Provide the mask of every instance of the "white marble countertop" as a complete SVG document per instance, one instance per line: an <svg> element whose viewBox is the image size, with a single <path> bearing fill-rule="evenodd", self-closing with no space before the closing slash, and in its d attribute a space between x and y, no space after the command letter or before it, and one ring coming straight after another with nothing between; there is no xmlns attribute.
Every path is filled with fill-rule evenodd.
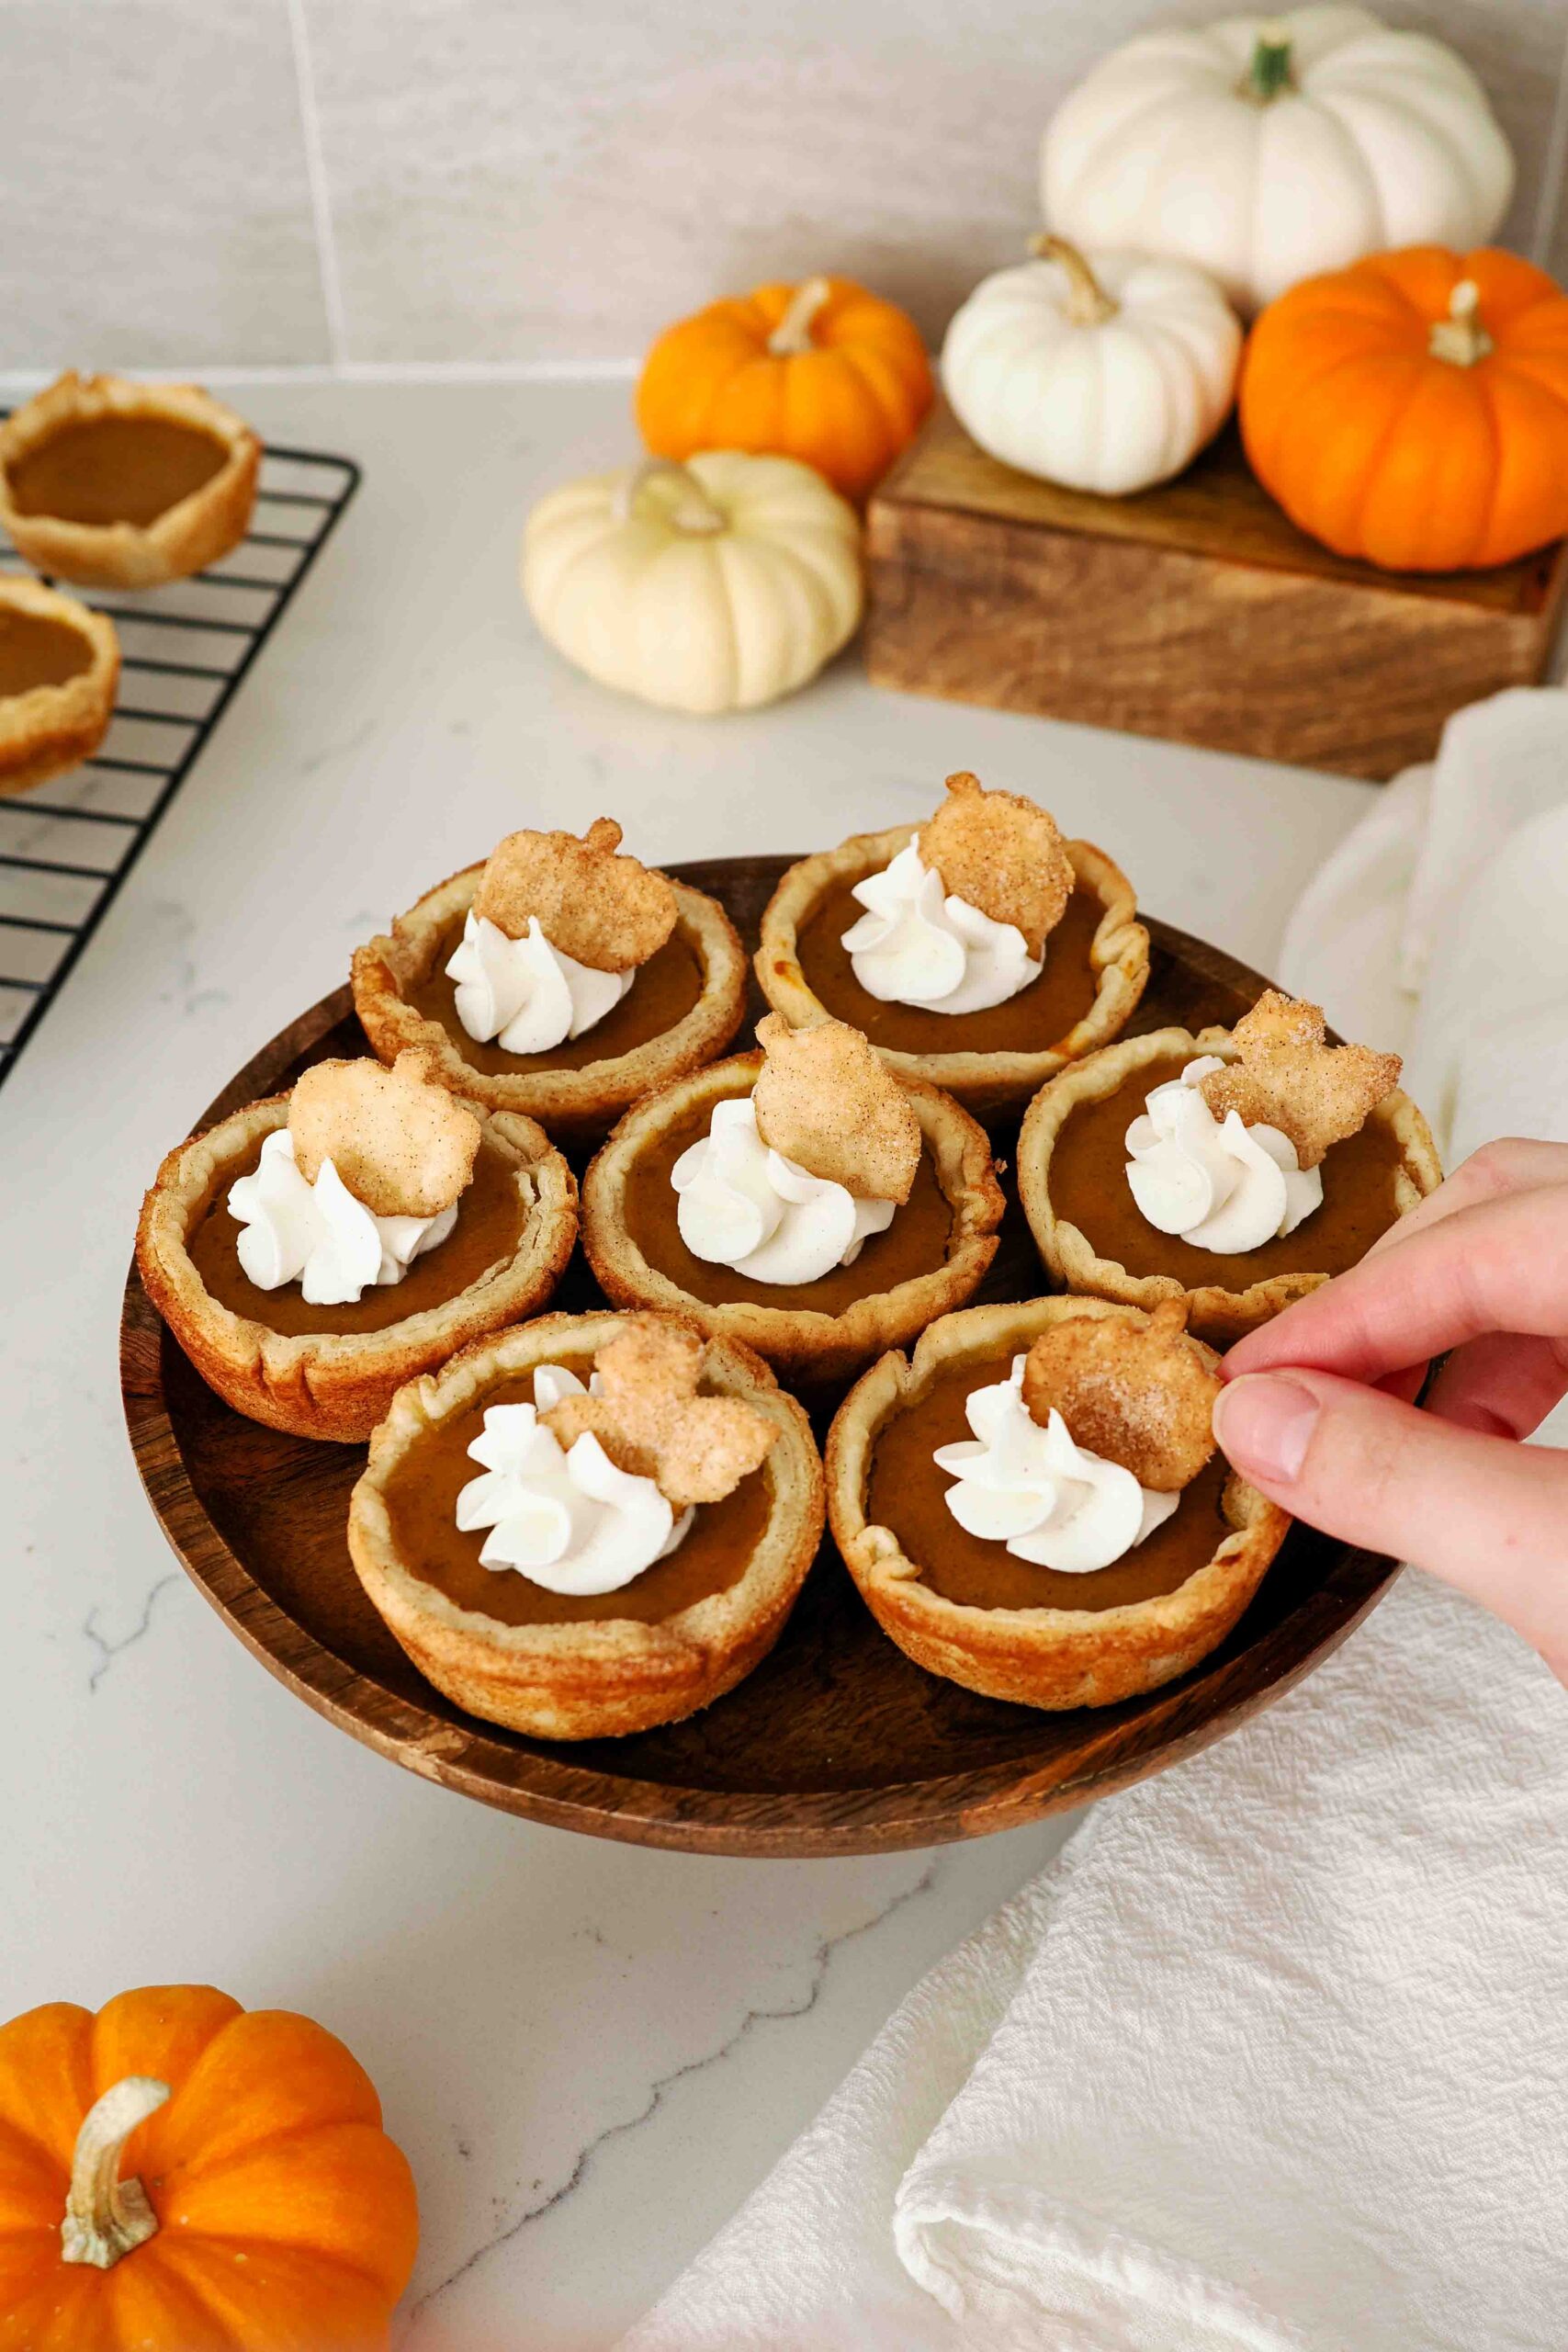
<svg viewBox="0 0 1568 2352"><path fill-rule="evenodd" d="M351 945L511 827L620 817L635 849L659 858L805 847L919 812L955 766L1034 796L1124 860L1148 907L1268 969L1293 894L1371 797L1364 786L1112 735L873 691L852 652L818 684L763 715L695 723L618 701L567 670L536 640L515 593L516 531L531 497L559 478L633 454L625 385L239 387L232 397L273 439L357 457L365 486L0 1097L0 1544L7 1606L0 1688L0 2016L62 1996L95 2006L134 1983L207 1979L251 2004L301 2007L341 2034L370 2070L419 2180L424 2238L401 2340L409 2352L600 2352L656 2294L805 2124L911 1981L1055 1850L1064 1824L901 1858L790 1864L712 1860L605 1845L497 1815L404 1774L319 1720L261 1670L178 1573L141 1494L122 1430L115 1333L137 1202L161 1155L245 1057L344 975Z"/></svg>

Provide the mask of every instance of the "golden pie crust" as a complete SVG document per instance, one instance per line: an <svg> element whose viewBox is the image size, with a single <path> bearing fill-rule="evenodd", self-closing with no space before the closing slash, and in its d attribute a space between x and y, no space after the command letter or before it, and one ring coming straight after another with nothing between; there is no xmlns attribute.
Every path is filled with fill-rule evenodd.
<svg viewBox="0 0 1568 2352"><path fill-rule="evenodd" d="M352 977L356 1012L376 1054L388 1064L411 1046L425 1051L433 1078L491 1110L522 1112L568 1141L598 1141L631 1102L720 1055L735 1035L744 1008L747 972L744 949L728 915L716 899L671 879L677 904L676 932L695 956L702 972L702 991L689 1012L670 1029L621 1055L578 1068L487 1074L471 1065L440 1024L418 1011L404 991L426 980L454 924L467 913L485 868L483 860L448 877L353 956Z"/></svg>
<svg viewBox="0 0 1568 2352"><path fill-rule="evenodd" d="M212 1197L254 1160L264 1136L287 1124L290 1098L283 1093L247 1106L169 1152L143 1202L136 1239L143 1287L198 1373L237 1411L265 1425L308 1438L350 1442L367 1438L402 1384L438 1368L458 1350L534 1313L551 1295L570 1256L577 1230L577 1193L572 1171L538 1125L524 1117L477 1111L487 1143L513 1164L528 1214L519 1248L448 1301L374 1331L284 1334L228 1309L209 1295L187 1252L186 1242Z"/></svg>
<svg viewBox="0 0 1568 2352"><path fill-rule="evenodd" d="M815 1385L851 1377L881 1350L910 1340L928 1322L969 1300L991 1264L1005 1205L984 1129L951 1097L921 1080L901 1074L952 1219L946 1261L886 1290L868 1294L837 1315L808 1308L739 1301L715 1305L697 1299L649 1262L627 1232L625 1207L627 1179L637 1156L656 1136L726 1099L750 1093L765 1059L758 1051L733 1057L675 1081L626 1113L589 1166L582 1193L583 1244L600 1286L616 1305L673 1311L715 1337L735 1338L754 1349L785 1379Z"/></svg>
<svg viewBox="0 0 1568 2352"><path fill-rule="evenodd" d="M1139 1309L1096 1300L1054 1297L1024 1304L982 1306L946 1317L921 1335L911 1360L890 1352L863 1376L840 1407L826 1447L829 1521L838 1548L879 1625L919 1666L985 1695L1049 1711L1106 1705L1155 1690L1189 1670L1225 1637L1250 1600L1290 1527L1290 1516L1234 1474L1223 1488L1222 1509L1232 1529L1211 1559L1172 1592L1102 1611L979 1608L953 1602L926 1584L888 1528L866 1522L865 1505L877 1435L890 1420L921 1396L936 1374L970 1357L980 1363L1027 1350L1043 1330L1062 1318L1088 1314L1142 1327L1147 1319Z"/></svg>
<svg viewBox="0 0 1568 2352"><path fill-rule="evenodd" d="M79 673L58 684L43 684L0 696L0 794L18 793L73 769L97 751L112 718L120 665L118 638L110 620L74 599L28 579L0 580L0 628L7 614L72 630L82 641L88 660Z"/></svg>
<svg viewBox="0 0 1568 2352"><path fill-rule="evenodd" d="M82 377L70 370L0 424L0 518L23 558L41 571L79 583L141 589L183 578L209 566L244 538L253 514L262 451L259 438L234 412L195 385L145 385L108 374ZM147 523L91 524L43 514L21 514L14 504L10 469L69 427L107 418L147 421L187 428L220 444L226 453L218 471Z"/></svg>
<svg viewBox="0 0 1568 2352"><path fill-rule="evenodd" d="M468 1408L500 1382L566 1354L596 1353L622 1326L626 1317L607 1310L582 1316L553 1315L466 1349L438 1374L400 1387L371 1441L368 1464L351 1498L348 1528L350 1555L368 1597L413 1662L438 1690L472 1714L536 1736L565 1740L624 1735L680 1720L720 1698L755 1668L777 1640L818 1550L825 1520L821 1461L805 1412L752 1351L730 1337L712 1340L702 1375L705 1391L744 1398L781 1430L761 1474L773 1487L769 1518L740 1575L727 1588L656 1623L611 1618L590 1622L512 1626L459 1606L400 1557L385 1498L391 1470L446 1419Z"/></svg>
<svg viewBox="0 0 1568 2352"><path fill-rule="evenodd" d="M899 1071L939 1086L976 1114L990 1114L1024 1102L1055 1071L1117 1037L1142 997L1149 973L1148 931L1137 921L1135 893L1121 869L1100 850L1085 841L1064 842L1077 884L1096 896L1105 909L1090 946L1090 965L1098 978L1098 990L1089 1012L1055 1047L1033 1051L919 1054L878 1046L884 1059ZM809 856L786 870L763 912L755 971L768 1002L794 1027L811 1027L832 1015L812 990L800 966L797 935L826 896L886 867L921 830L911 823L847 839L838 848Z"/></svg>
<svg viewBox="0 0 1568 2352"><path fill-rule="evenodd" d="M1023 1119L1017 1147L1017 1178L1023 1208L1043 1261L1054 1278L1071 1291L1149 1309L1165 1298L1187 1298L1190 1329L1215 1345L1228 1346L1331 1278L1318 1271L1274 1274L1235 1292L1218 1282L1189 1289L1174 1275L1131 1275L1121 1263L1100 1257L1077 1224L1055 1216L1050 1198L1051 1160L1057 1135L1076 1104L1112 1095L1146 1066L1213 1055L1228 1061L1237 1058L1230 1031L1214 1026L1194 1035L1176 1025L1113 1044L1050 1080L1033 1099ZM1442 1182L1441 1163L1427 1124L1414 1102L1397 1088L1372 1109L1368 1122L1386 1125L1399 1147L1393 1192L1397 1215L1404 1216Z"/></svg>

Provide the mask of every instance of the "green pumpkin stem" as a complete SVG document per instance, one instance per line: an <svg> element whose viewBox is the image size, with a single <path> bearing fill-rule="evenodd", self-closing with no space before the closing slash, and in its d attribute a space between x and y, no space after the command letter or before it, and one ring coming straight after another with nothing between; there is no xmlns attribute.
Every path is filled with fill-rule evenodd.
<svg viewBox="0 0 1568 2352"><path fill-rule="evenodd" d="M1294 88L1292 62L1292 42L1282 25L1269 24L1260 29L1242 87L1243 95L1263 106Z"/></svg>

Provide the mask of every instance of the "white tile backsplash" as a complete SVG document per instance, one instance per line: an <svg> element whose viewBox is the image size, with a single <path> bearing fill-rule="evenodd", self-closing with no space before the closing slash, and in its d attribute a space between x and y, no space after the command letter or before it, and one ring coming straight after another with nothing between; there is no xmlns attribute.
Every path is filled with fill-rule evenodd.
<svg viewBox="0 0 1568 2352"><path fill-rule="evenodd" d="M321 362L328 350L287 0L0 0L0 369L107 365L152 368Z"/></svg>
<svg viewBox="0 0 1568 2352"><path fill-rule="evenodd" d="M845 270L909 305L932 337L978 275L1014 254L1034 220L1037 137L1054 102L1105 48L1151 25L1213 15L1213 0L0 0L0 169L6 200L0 248L0 368L44 367L70 358L146 365L554 363L634 356L661 323L721 291L825 266ZM1558 116L1568 40L1568 0L1386 0L1382 15L1450 39L1482 75L1519 155L1521 178L1505 238L1561 266ZM290 19L304 46L310 101L302 108Z"/></svg>

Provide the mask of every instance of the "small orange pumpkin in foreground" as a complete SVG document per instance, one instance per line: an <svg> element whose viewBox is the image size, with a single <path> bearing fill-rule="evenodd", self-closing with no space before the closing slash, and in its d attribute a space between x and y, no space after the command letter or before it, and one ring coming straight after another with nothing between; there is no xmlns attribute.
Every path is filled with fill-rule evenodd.
<svg viewBox="0 0 1568 2352"><path fill-rule="evenodd" d="M648 354L636 398L637 422L650 452L679 461L702 451L728 449L792 457L814 467L847 497L861 501L915 434L934 399L931 369L919 332L906 313L843 277L816 277L796 288L773 283L715 303L665 331Z"/></svg>
<svg viewBox="0 0 1568 2352"><path fill-rule="evenodd" d="M126 1992L96 2015L66 2002L39 2007L0 2028L0 2347L10 2352L385 2352L390 2314L411 2274L418 2236L416 2196L406 2159L382 2132L379 2102L368 2078L338 2040L307 2018L286 2012L244 2012L233 1999L207 1986L175 1986Z"/></svg>
<svg viewBox="0 0 1568 2352"><path fill-rule="evenodd" d="M1294 287L1260 314L1244 355L1238 414L1251 468L1297 526L1338 553L1394 570L1447 571L1497 566L1568 532L1568 297L1540 269L1504 251L1485 247L1462 255L1435 246L1382 254Z"/></svg>

